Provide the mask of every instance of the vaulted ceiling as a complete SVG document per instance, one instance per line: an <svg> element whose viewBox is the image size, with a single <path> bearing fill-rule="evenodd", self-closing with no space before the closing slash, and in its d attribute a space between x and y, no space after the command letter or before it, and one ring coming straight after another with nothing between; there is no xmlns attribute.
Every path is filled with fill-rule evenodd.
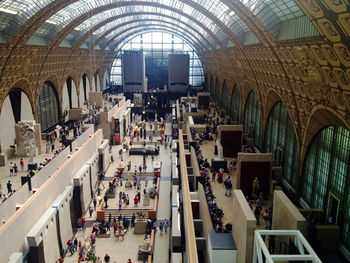
<svg viewBox="0 0 350 263"><path fill-rule="evenodd" d="M108 49L116 49L123 39L154 27L162 28L181 36L200 51L229 47L241 48L245 45L272 42L283 38L304 37L318 35L317 31L296 2L288 0L143 0L135 1L128 0L1 0L0 4L0 27L1 35L0 42L12 44L71 47L78 48L90 47ZM300 21L305 24L302 32L283 32L296 21Z"/></svg>

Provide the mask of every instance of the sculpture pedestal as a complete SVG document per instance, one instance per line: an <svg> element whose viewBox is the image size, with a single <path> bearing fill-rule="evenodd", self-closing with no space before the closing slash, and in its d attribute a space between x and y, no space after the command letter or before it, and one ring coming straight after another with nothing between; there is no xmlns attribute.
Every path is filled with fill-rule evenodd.
<svg viewBox="0 0 350 263"><path fill-rule="evenodd" d="M0 166L5 166L7 161L7 159L5 155L1 154L0 155Z"/></svg>
<svg viewBox="0 0 350 263"><path fill-rule="evenodd" d="M150 199L148 198L144 198L143 203L144 206L149 206L150 204Z"/></svg>
<svg viewBox="0 0 350 263"><path fill-rule="evenodd" d="M134 225L134 233L137 234L145 234L147 230L147 221L142 219L136 219Z"/></svg>
<svg viewBox="0 0 350 263"><path fill-rule="evenodd" d="M141 246L139 246L138 255L138 260L141 261L147 261L148 257L148 256L151 252L151 248L150 246L150 251L148 252L144 252L140 250L141 248Z"/></svg>

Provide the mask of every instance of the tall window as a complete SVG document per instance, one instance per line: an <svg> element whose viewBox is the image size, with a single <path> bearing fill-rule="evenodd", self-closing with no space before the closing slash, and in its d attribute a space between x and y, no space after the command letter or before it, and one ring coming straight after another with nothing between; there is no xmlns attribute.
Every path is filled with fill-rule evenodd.
<svg viewBox="0 0 350 263"><path fill-rule="evenodd" d="M249 135L249 136L254 138L254 142L255 146L259 149L261 149L261 115L258 103L254 92L252 90L248 96L247 101L245 106L244 119L244 132Z"/></svg>
<svg viewBox="0 0 350 263"><path fill-rule="evenodd" d="M273 107L268 118L266 130L265 135L265 151L273 153L274 158L278 165L282 165L283 169L283 173L284 177L292 187L296 187L296 182L298 171L299 164L299 160L296 137L294 131L292 122L286 108L282 102L277 102Z"/></svg>
<svg viewBox="0 0 350 263"><path fill-rule="evenodd" d="M212 74L210 77L209 88L211 96L215 95L214 94L214 82Z"/></svg>
<svg viewBox="0 0 350 263"><path fill-rule="evenodd" d="M241 98L237 85L235 85L232 92L231 101L230 114L232 119L234 123L239 124L241 123L242 105Z"/></svg>
<svg viewBox="0 0 350 263"><path fill-rule="evenodd" d="M330 192L339 202L339 218L338 222L342 227L342 237L345 244L348 249L350 248L350 193L349 189L350 177L350 130L344 128L339 126L329 126L319 132L313 139L307 152L304 165L303 173L303 188L302 195L306 202L313 207L318 208L323 208L327 211L328 202L330 198Z"/></svg>
<svg viewBox="0 0 350 263"><path fill-rule="evenodd" d="M219 106L221 94L221 88L219 78L216 78L215 90L214 94L217 107L218 106Z"/></svg>
<svg viewBox="0 0 350 263"><path fill-rule="evenodd" d="M121 60L123 51L137 51L141 50L145 53L146 71L146 75L148 79L148 86L151 87L160 86L161 84L168 83L168 54L189 54L190 58L189 77L189 82L192 87L202 87L204 79L203 67L194 49L184 40L172 34L161 32L149 32L135 37L126 43L117 53L111 69L110 80L117 85L122 85L122 64Z"/></svg>
<svg viewBox="0 0 350 263"><path fill-rule="evenodd" d="M228 88L226 80L224 80L222 92L221 98L221 102L220 104L221 108L225 110L226 113L228 113L229 108L230 104L228 103L229 99L229 88Z"/></svg>
<svg viewBox="0 0 350 263"><path fill-rule="evenodd" d="M41 131L44 131L53 126L59 122L59 114L58 97L55 88L51 82L45 82L43 87L41 90L37 107L38 117L38 121L41 125Z"/></svg>

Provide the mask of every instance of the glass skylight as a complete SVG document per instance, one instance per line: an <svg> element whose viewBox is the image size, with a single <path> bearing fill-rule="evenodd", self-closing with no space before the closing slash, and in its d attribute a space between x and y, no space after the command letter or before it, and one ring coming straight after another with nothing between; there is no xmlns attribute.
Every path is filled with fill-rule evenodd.
<svg viewBox="0 0 350 263"><path fill-rule="evenodd" d="M207 27L210 31L217 35L221 41L225 41L227 38L226 34L215 24L215 20L210 19L205 14L182 2L170 0L145 0L143 5L139 1L135 6L135 3L127 3L132 1L130 0L101 0L97 1L85 0L79 0L67 6L48 19L50 21L57 24L57 33L64 28L70 23L82 15L86 15L93 10L100 8L106 5L114 3L109 10L99 14L93 15L75 28L78 31L86 32L100 22L111 17L127 12L143 11L144 12L156 12L169 15L174 16L182 20L187 20L190 25L208 37L208 33L204 34L205 30L196 23L191 21L190 17L202 24L203 27ZM231 23L228 7L223 4L218 0L213 0L211 5L209 6L205 4L206 0L196 2L204 8L209 8L213 16L218 16L225 25ZM171 9L176 9L186 14L187 18L186 18L173 10Z"/></svg>
<svg viewBox="0 0 350 263"><path fill-rule="evenodd" d="M197 47L201 45L201 49L204 49L203 44L199 42L198 36L192 35L184 29L178 26L170 24L166 22L148 21L150 22L138 21L134 21L123 26L114 31L113 31L106 36L106 39L109 39L109 42L113 41L115 43L120 43L126 35L130 34L135 30L139 30L143 27L150 27L152 26L163 27L169 30L169 31L174 30L180 34L186 36L186 38L191 40L191 43L199 43L201 44L197 44Z"/></svg>

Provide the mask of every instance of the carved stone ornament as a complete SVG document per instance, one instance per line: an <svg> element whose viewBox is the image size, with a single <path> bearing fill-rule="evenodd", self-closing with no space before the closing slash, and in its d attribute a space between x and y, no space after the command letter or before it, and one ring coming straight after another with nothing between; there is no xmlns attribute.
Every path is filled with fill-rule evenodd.
<svg viewBox="0 0 350 263"><path fill-rule="evenodd" d="M344 89L349 90L350 90L350 84L348 78L343 70L339 68L334 68L334 71L336 76L338 80L339 85Z"/></svg>
<svg viewBox="0 0 350 263"><path fill-rule="evenodd" d="M311 0L304 0L306 1L301 0L300 2L307 10L311 15L317 18L322 17L324 16L323 11L320 7L316 2L317 1Z"/></svg>
<svg viewBox="0 0 350 263"><path fill-rule="evenodd" d="M321 18L323 19L319 19L318 22L319 27L320 27L328 39L333 42L338 42L341 40L339 34L332 23L327 19L325 18Z"/></svg>
<svg viewBox="0 0 350 263"><path fill-rule="evenodd" d="M329 90L328 89L323 78L322 74L321 74L317 64L313 59L312 57L308 56L304 49L300 48L296 48L296 53L298 57L300 62L307 70L307 75L309 87L310 87L313 95L316 100L324 104L328 105L330 102Z"/></svg>

